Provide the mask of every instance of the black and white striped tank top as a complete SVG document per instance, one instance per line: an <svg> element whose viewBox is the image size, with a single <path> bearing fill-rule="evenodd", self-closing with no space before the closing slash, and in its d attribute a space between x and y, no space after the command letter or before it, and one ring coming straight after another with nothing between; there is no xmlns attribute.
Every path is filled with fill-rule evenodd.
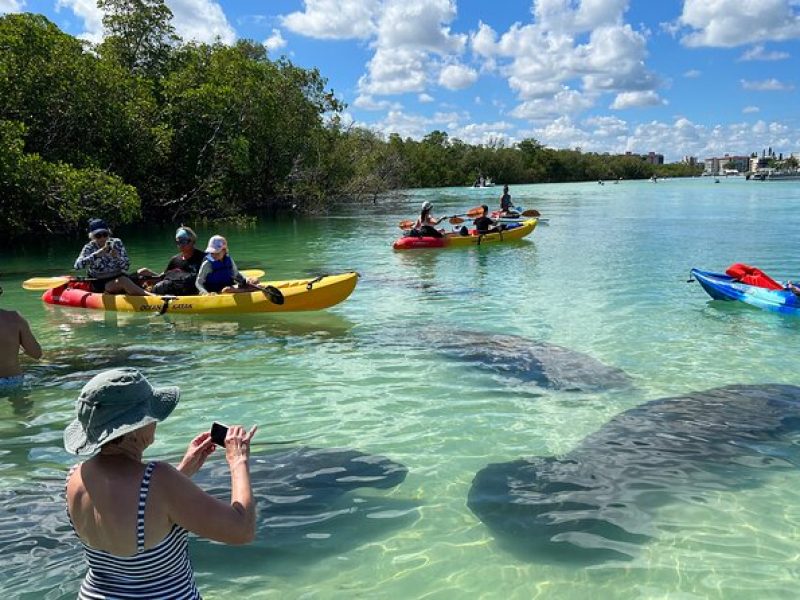
<svg viewBox="0 0 800 600"><path fill-rule="evenodd" d="M132 599L200 599L188 553L188 532L176 524L156 546L144 550L144 517L151 476L157 463L151 461L146 467L140 488L137 515L137 550L135 555L127 557L114 555L110 553L92 548L82 542L89 569L79 591L78 600L95 600L111 598L123 600Z"/></svg>

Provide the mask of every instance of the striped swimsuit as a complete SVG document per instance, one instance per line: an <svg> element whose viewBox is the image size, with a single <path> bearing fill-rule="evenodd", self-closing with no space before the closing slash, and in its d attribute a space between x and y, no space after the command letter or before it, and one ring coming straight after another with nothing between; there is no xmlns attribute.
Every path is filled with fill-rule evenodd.
<svg viewBox="0 0 800 600"><path fill-rule="evenodd" d="M176 524L156 546L144 550L144 514L151 476L157 463L151 461L146 467L140 488L137 517L137 551L134 556L122 557L100 550L94 549L83 543L87 563L89 568L79 591L78 600L121 599L200 599L188 553L188 532Z"/></svg>

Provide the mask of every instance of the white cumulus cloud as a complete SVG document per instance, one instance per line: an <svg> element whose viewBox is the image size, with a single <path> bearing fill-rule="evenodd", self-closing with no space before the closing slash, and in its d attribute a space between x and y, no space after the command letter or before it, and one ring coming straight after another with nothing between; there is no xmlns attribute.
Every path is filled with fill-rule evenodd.
<svg viewBox="0 0 800 600"><path fill-rule="evenodd" d="M756 81L752 80L741 80L741 84L744 90L765 91L790 91L794 89L793 85L782 82L774 78Z"/></svg>
<svg viewBox="0 0 800 600"><path fill-rule="evenodd" d="M757 45L744 53L739 59L741 61L776 61L788 59L790 55L786 52L776 51L767 52L763 45Z"/></svg>
<svg viewBox="0 0 800 600"><path fill-rule="evenodd" d="M374 43L375 53L367 65L367 72L358 80L359 93L383 95L425 91L437 63L437 57L451 57L462 53L466 43L466 35L451 34L449 24L456 16L455 4L450 0L386 0L382 7Z"/></svg>
<svg viewBox="0 0 800 600"><path fill-rule="evenodd" d="M25 6L25 0L0 0L0 14L9 13L14 13L21 12Z"/></svg>
<svg viewBox="0 0 800 600"><path fill-rule="evenodd" d="M800 17L797 0L760 0L756 2L731 2L727 0L685 0L682 14L678 19L678 24L688 30L681 37L682 44L692 47L706 46L717 47L732 47L757 42L794 39L800 37Z"/></svg>
<svg viewBox="0 0 800 600"><path fill-rule="evenodd" d="M746 114L757 113L760 111L759 107L753 106L747 106L743 108L742 112Z"/></svg>
<svg viewBox="0 0 800 600"><path fill-rule="evenodd" d="M184 40L193 40L203 42L213 42L218 39L226 44L232 44L236 39L236 33L228 21L219 3L213 0L167 0L167 4L174 14L173 24L177 32Z"/></svg>
<svg viewBox="0 0 800 600"><path fill-rule="evenodd" d="M303 12L294 12L284 16L281 20L284 26L294 33L318 39L367 39L374 35L377 29L377 21L382 5L382 0L305 0Z"/></svg>
<svg viewBox="0 0 800 600"><path fill-rule="evenodd" d="M451 90L457 90L464 89L472 85L478 79L478 73L470 67L460 64L455 64L444 67L440 73L438 81L441 86Z"/></svg>
<svg viewBox="0 0 800 600"><path fill-rule="evenodd" d="M225 43L233 43L237 36L228 21L219 3L213 0L167 0L166 4L174 14L172 23L178 35L187 40L192 40L204 42L213 42L218 39ZM70 10L83 21L84 31L78 36L95 43L102 41L104 34L104 29L102 23L103 13L97 6L95 0L56 0L56 11L65 8Z"/></svg>
<svg viewBox="0 0 800 600"><path fill-rule="evenodd" d="M103 12L98 8L95 0L57 0L55 7L57 11L66 8L83 21L84 31L76 37L87 40L93 43L97 43L101 42L104 36L102 20L103 16Z"/></svg>
<svg viewBox="0 0 800 600"><path fill-rule="evenodd" d="M648 90L646 91L632 91L619 93L614 100L610 107L612 109L618 110L630 108L650 106L656 106L666 104L655 91Z"/></svg>
<svg viewBox="0 0 800 600"><path fill-rule="evenodd" d="M283 48L287 46L287 41L283 37L280 30L276 29L272 29L272 34L262 43L269 52L274 52Z"/></svg>
<svg viewBox="0 0 800 600"><path fill-rule="evenodd" d="M426 93L419 94L418 99L419 103L430 103L435 101L434 97Z"/></svg>

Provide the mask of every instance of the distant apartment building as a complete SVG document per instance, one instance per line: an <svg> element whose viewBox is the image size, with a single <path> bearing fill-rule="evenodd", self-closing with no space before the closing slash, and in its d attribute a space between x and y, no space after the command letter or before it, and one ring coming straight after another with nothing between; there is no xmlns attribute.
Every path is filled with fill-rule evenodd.
<svg viewBox="0 0 800 600"><path fill-rule="evenodd" d="M710 175L718 175L733 171L740 173L744 173L750 170L750 164L751 158L748 156L733 156L726 154L722 157L713 157L704 159L704 173Z"/></svg>
<svg viewBox="0 0 800 600"><path fill-rule="evenodd" d="M625 156L637 157L646 162L650 164L659 165L664 164L664 158L663 154L658 154L652 151L645 155L643 154L634 154L630 151L626 151Z"/></svg>
<svg viewBox="0 0 800 600"><path fill-rule="evenodd" d="M681 162L686 165L693 166L694 166L698 163L697 157L686 155L684 155Z"/></svg>

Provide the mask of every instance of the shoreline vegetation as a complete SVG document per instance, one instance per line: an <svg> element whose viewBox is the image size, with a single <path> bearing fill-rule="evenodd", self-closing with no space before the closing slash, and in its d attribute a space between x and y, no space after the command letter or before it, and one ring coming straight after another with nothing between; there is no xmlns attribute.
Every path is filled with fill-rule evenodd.
<svg viewBox="0 0 800 600"><path fill-rule="evenodd" d="M95 45L65 33L41 14L25 13L0 16L0 195L5 201L0 217L0 234L11 239L44 233L72 234L83 229L89 217L100 215L118 225L194 221L247 221L259 213L292 209L314 213L344 202L376 202L382 193L398 189L471 185L480 175L508 184L698 176L703 168L679 164L651 165L637 156L617 156L547 148L532 138L507 148L501 140L473 146L435 130L419 141L393 134L387 136L342 122L343 104L317 69L298 68L285 58L270 60L263 45L244 39L231 46L182 42L171 25L172 13L162 0L97 0L104 13L105 40Z"/></svg>

